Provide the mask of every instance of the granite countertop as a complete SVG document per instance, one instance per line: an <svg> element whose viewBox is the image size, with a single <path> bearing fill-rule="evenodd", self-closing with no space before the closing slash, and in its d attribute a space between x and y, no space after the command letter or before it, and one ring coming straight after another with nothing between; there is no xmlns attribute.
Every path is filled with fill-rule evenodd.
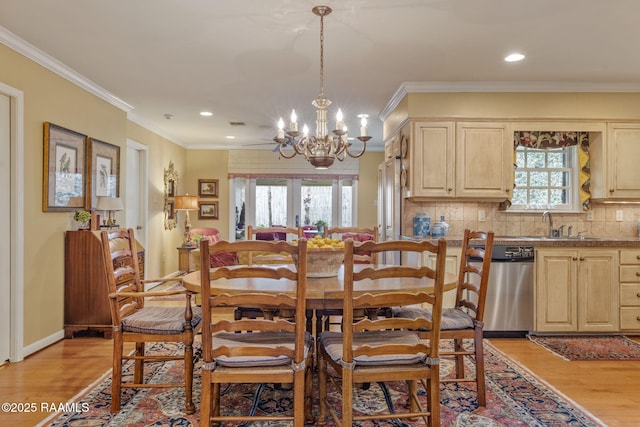
<svg viewBox="0 0 640 427"><path fill-rule="evenodd" d="M569 238L551 238L540 236L494 236L494 244L532 245L535 247L623 247L640 248L640 237L594 237L588 236L583 239L575 237ZM457 236L454 235L445 237L447 241L448 246L462 246L462 236ZM435 239L431 239L427 236L410 236L404 235L400 238L408 240L419 240L428 239L435 242Z"/></svg>

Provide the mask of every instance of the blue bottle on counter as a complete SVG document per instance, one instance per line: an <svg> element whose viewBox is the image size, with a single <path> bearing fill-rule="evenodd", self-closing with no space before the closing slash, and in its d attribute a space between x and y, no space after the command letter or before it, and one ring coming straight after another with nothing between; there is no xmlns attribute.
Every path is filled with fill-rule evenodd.
<svg viewBox="0 0 640 427"><path fill-rule="evenodd" d="M448 230L449 230L450 226L445 220L445 219L444 215L440 217L440 221L435 222L435 223L432 228L432 238L436 239L441 237L445 237Z"/></svg>
<svg viewBox="0 0 640 427"><path fill-rule="evenodd" d="M430 221L430 217L426 213L422 212L418 212L413 219L413 236L429 236L431 232Z"/></svg>

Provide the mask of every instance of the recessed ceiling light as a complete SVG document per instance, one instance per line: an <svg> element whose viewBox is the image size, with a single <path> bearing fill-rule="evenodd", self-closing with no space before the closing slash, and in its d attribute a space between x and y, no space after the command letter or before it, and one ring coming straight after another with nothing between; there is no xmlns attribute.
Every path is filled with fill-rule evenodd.
<svg viewBox="0 0 640 427"><path fill-rule="evenodd" d="M202 116L208 117L213 115L213 113L208 111L201 111L200 114Z"/></svg>
<svg viewBox="0 0 640 427"><path fill-rule="evenodd" d="M229 135L224 138L228 139L235 139L235 136Z"/></svg>
<svg viewBox="0 0 640 427"><path fill-rule="evenodd" d="M525 55L518 53L514 53L505 57L504 60L507 62L517 62L523 60L525 57Z"/></svg>

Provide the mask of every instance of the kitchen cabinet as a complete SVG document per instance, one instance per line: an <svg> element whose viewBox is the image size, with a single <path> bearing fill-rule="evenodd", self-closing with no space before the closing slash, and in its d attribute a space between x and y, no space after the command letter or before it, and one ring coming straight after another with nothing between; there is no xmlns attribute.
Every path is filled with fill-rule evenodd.
<svg viewBox="0 0 640 427"><path fill-rule="evenodd" d="M72 338L78 331L92 330L102 332L105 338L112 338L112 325L106 273L100 231L67 231L65 235L64 330L64 338ZM144 278L145 255L144 248L137 242L138 248L138 260L140 271L140 276Z"/></svg>
<svg viewBox="0 0 640 427"><path fill-rule="evenodd" d="M573 248L571 249L540 249L536 251L535 272L535 330L541 332L611 332L619 330L619 288L618 274L619 256L617 250L583 249Z"/></svg>
<svg viewBox="0 0 640 427"><path fill-rule="evenodd" d="M603 189L607 192L602 197L609 199L636 199L640 198L640 169L638 166L638 159L640 159L640 123L607 123L607 131L605 173L606 184Z"/></svg>
<svg viewBox="0 0 640 427"><path fill-rule="evenodd" d="M409 146L409 169L410 175L408 197L419 199L476 199L501 201L510 196L513 185L513 144L506 123L490 122L461 122L445 121L441 122L415 121L413 125L411 142Z"/></svg>
<svg viewBox="0 0 640 427"><path fill-rule="evenodd" d="M459 272L459 264L461 249L462 248L451 247L447 248L447 253L445 263L445 271L457 276ZM453 307L455 306L456 294L456 289L444 292L443 303L443 308ZM431 268L435 268L436 259L436 255L432 254L425 254L424 264L425 265Z"/></svg>
<svg viewBox="0 0 640 427"><path fill-rule="evenodd" d="M620 329L626 332L631 330L640 331L640 250L636 249L623 249L620 253Z"/></svg>

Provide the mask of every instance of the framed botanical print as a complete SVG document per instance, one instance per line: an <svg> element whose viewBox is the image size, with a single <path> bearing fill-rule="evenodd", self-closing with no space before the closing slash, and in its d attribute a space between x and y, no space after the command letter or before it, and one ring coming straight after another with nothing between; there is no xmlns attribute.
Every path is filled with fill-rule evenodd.
<svg viewBox="0 0 640 427"><path fill-rule="evenodd" d="M95 209L97 205L97 198L101 196L112 197L119 197L120 167L120 147L116 145L111 144L91 138L89 138L90 142L90 162L90 174L88 180L88 185L90 189L91 208Z"/></svg>
<svg viewBox="0 0 640 427"><path fill-rule="evenodd" d="M199 202L199 210L198 219L218 219L218 201L213 201L211 202Z"/></svg>
<svg viewBox="0 0 640 427"><path fill-rule="evenodd" d="M86 183L87 165L87 136L45 121L44 125L43 188L43 211L68 211L81 210L88 207L87 187Z"/></svg>
<svg viewBox="0 0 640 427"><path fill-rule="evenodd" d="M198 189L199 187L198 193L199 197L209 197L218 198L218 179L198 179Z"/></svg>

